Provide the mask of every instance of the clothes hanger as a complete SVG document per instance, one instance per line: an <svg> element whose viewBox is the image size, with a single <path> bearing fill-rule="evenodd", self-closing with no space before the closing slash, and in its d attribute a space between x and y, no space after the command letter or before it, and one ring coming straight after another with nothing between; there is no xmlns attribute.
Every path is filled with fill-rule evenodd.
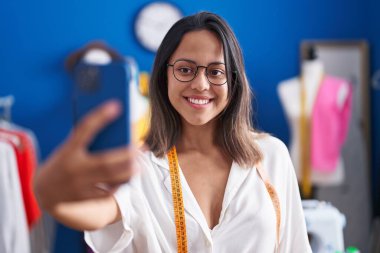
<svg viewBox="0 0 380 253"><path fill-rule="evenodd" d="M3 114L0 114L0 129L13 130L14 128L13 124L10 123L11 119L11 107L13 106L14 102L14 96L10 95L5 97L0 97L0 109L2 109ZM4 140L13 143L16 147L20 147L21 146L21 142L18 136L15 135L11 133L1 131L0 134L0 140Z"/></svg>
<svg viewBox="0 0 380 253"><path fill-rule="evenodd" d="M1 108L3 112L2 116L0 113L0 120L6 121L10 122L11 120L11 107L13 106L14 102L14 96L10 95L5 97L0 97L0 110Z"/></svg>

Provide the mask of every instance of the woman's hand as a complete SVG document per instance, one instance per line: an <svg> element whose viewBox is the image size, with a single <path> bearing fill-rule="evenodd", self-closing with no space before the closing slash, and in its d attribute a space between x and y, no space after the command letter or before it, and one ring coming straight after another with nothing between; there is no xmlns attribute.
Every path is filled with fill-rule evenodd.
<svg viewBox="0 0 380 253"><path fill-rule="evenodd" d="M121 110L120 104L115 101L109 101L88 114L81 121L75 128L67 139L47 160L38 171L35 180L35 191L39 202L42 207L52 213L60 204L69 203L76 203L75 208L80 210L80 202L89 203L89 200L97 200L97 203L101 203L100 199L104 199L109 198L119 185L128 181L135 170L135 149L132 147L122 147L98 153L89 153L87 148L97 133L120 114Z"/></svg>

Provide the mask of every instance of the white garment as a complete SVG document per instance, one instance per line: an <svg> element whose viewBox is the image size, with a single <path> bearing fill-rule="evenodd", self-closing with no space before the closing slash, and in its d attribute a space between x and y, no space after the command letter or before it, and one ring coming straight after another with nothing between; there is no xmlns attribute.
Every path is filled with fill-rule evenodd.
<svg viewBox="0 0 380 253"><path fill-rule="evenodd" d="M0 253L13 253L17 252L28 253L30 252L30 245L28 229L22 195L21 192L20 180L15 153L13 147L0 139Z"/></svg>
<svg viewBox="0 0 380 253"><path fill-rule="evenodd" d="M290 153L299 182L302 177L300 165L300 132L300 124L299 124L301 113L301 83L299 77L295 77L281 82L278 86L278 94L289 124L291 132ZM323 64L320 60L304 61L302 67L302 76L304 79L304 84L306 100L305 101L305 112L308 117L312 114L314 104L318 91L321 79L325 72ZM318 169L312 168L311 171L311 180L314 185L319 186L334 186L341 185L345 178L344 164L341 156L340 156L335 170L328 173L319 171ZM339 107L343 106L348 94L348 82L338 91L337 103Z"/></svg>
<svg viewBox="0 0 380 253"><path fill-rule="evenodd" d="M211 231L204 216L181 170L181 179L183 191L189 252L201 253L206 252L228 253L233 252L274 252L276 240L276 218L273 204L264 184L255 168L247 169L241 168L237 163L233 162L226 187L219 222ZM115 223L97 231L85 231L85 240L95 252L121 252L125 253L140 252L177 252L176 245L176 239L169 169L167 158L157 158L150 152L145 152L139 159L140 165L143 169L140 175L132 179L129 183L123 186L114 194L122 214L122 221ZM279 140L269 135L257 140L264 155L262 166L266 171L279 196L281 208L282 221L280 231L280 240L279 253L306 253L311 252L307 237L304 217L294 170L286 146Z"/></svg>
<svg viewBox="0 0 380 253"><path fill-rule="evenodd" d="M291 132L290 153L298 180L301 181L302 175L300 165L300 143L301 133L299 124L301 112L300 86L299 78L291 78L280 83L278 87L278 94L287 117ZM334 171L329 173L321 172L312 168L311 171L311 180L314 185L319 186L333 186L340 185L344 182L345 174L343 160L339 157L336 169ZM308 107L307 113L310 115L312 109Z"/></svg>

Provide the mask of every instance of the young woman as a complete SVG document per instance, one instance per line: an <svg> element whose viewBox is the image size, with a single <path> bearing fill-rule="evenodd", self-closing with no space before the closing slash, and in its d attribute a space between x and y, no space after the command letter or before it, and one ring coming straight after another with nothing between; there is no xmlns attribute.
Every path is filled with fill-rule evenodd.
<svg viewBox="0 0 380 253"><path fill-rule="evenodd" d="M157 53L150 83L151 115L151 127L146 139L146 151L139 151L132 148L121 148L95 154L89 153L86 148L95 134L120 113L119 104L112 100L85 117L68 139L47 161L36 178L36 191L41 205L62 223L73 228L85 231L86 242L97 252L279 252L300 253L311 252L308 241L295 173L286 147L281 141L268 135L257 133L252 126L251 93L245 73L241 51L233 32L223 19L212 13L203 12L179 20L166 35Z"/></svg>

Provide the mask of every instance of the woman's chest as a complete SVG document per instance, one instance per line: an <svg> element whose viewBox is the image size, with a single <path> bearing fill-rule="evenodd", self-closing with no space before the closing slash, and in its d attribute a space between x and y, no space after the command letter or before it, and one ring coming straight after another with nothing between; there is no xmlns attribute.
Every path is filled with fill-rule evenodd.
<svg viewBox="0 0 380 253"><path fill-rule="evenodd" d="M180 166L185 179L183 184L187 184L191 191L207 221L209 227L212 228L218 223L222 206L225 191L229 175L231 164L225 163L220 163L217 165L212 162L199 162L188 163Z"/></svg>
<svg viewBox="0 0 380 253"><path fill-rule="evenodd" d="M274 208L270 198L264 187L259 186L247 187L242 186L233 197L231 194L234 189L227 189L226 195L223 201L220 213L219 222L212 230L205 231L202 227L202 221L197 220L190 212L186 212L186 223L187 227L189 244L194 252L202 252L201 248L196 247L203 247L205 241L207 247L212 244L213 252L271 252L274 248L276 240L276 218ZM211 240L206 237L209 231ZM245 183L250 183L249 180Z"/></svg>

